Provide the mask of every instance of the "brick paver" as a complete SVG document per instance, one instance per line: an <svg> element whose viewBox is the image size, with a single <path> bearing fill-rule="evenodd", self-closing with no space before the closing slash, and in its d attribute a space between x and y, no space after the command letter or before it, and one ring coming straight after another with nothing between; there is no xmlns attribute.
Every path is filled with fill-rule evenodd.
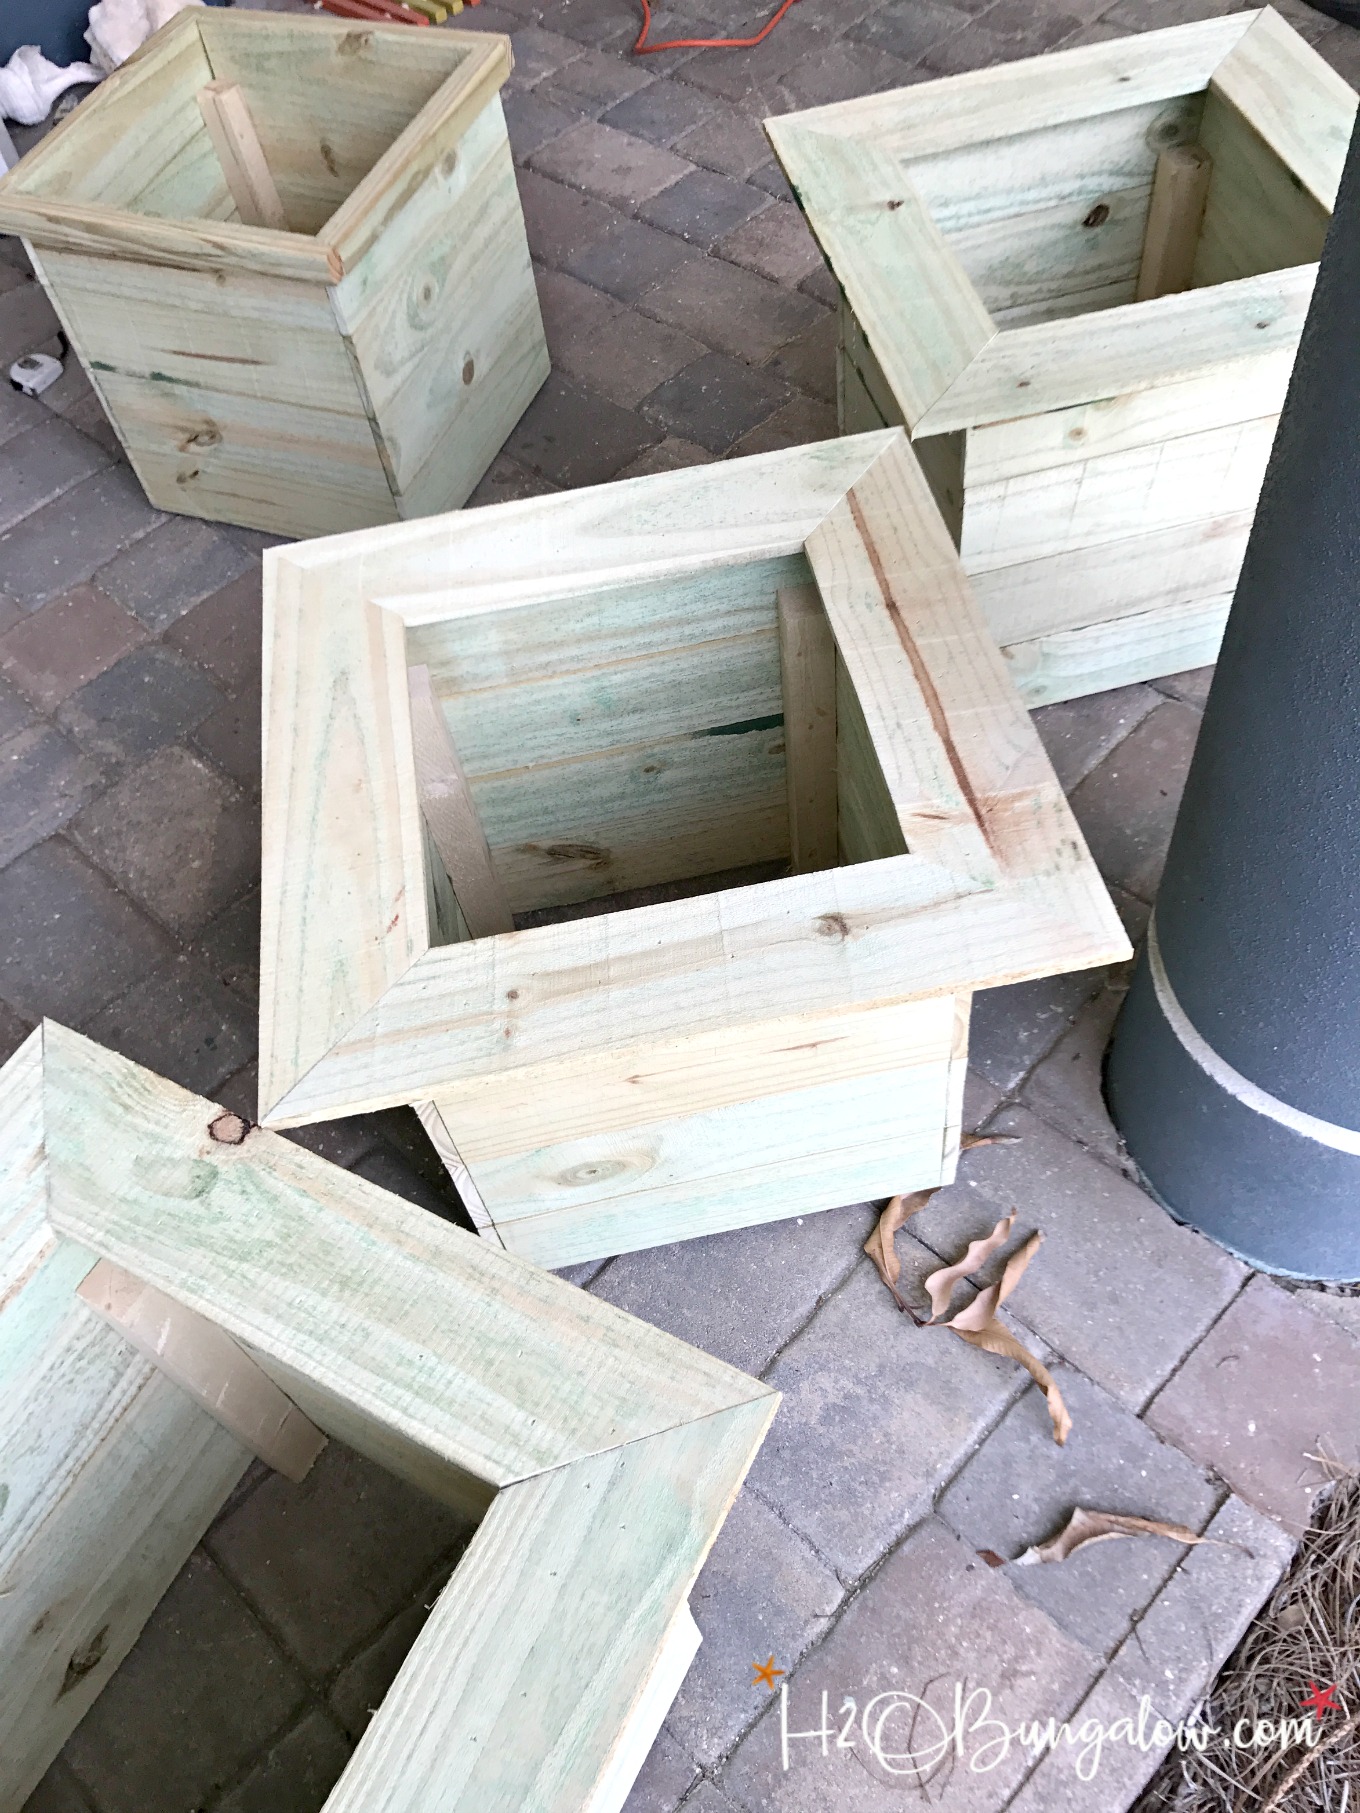
<svg viewBox="0 0 1360 1813"><path fill-rule="evenodd" d="M1065 1451L1052 1446L1041 1401L1017 1369L901 1318L859 1250L871 1216L862 1206L575 1269L597 1293L771 1378L786 1394L768 1444L693 1595L705 1643L626 1813L874 1813L918 1797L865 1756L799 1744L784 1776L767 1691L750 1686L755 1648L792 1667L796 1718L810 1724L819 1697L957 1677L991 1686L1014 1714L1125 1716L1136 1687L1178 1703L1197 1694L1283 1563L1290 1541L1261 1511L1295 1525L1306 1511L1302 1456L1313 1442L1354 1440L1353 1299L1288 1297L1203 1241L1173 1226L1129 1177L1099 1092L1099 1059L1125 979L1118 970L992 992L977 1001L964 1119L1022 1130L1021 1145L981 1150L900 1240L907 1287L1011 1205L1049 1238L1012 1302L1027 1339L1059 1368L1078 1422ZM48 1012L249 1115L256 1089L260 534L160 514L149 506L75 361L40 402L0 389L0 1046L0 1053ZM1220 13L1218 0L804 0L757 51L631 57L636 0L489 0L461 23L513 34L516 65L504 102L556 370L472 498L475 505L665 469L834 433L836 289L771 153L761 116L1018 56ZM255 1468L26 1813L314 1813L413 1638L465 1535L440 1511L333 1445L308 1493ZM1139 934L1153 898L1209 679L1208 669L1048 709L1037 721L1128 926ZM1083 1784L1068 1753L931 1788L935 1805L993 1813L1013 1791L1015 1813L1120 1813L1157 1757L1120 1750ZM1080 1498L1202 1522L1238 1545L1171 1553L1165 1543L1107 1545L1058 1569L988 1570L975 1548L1015 1552ZM298 1131L291 1137L445 1217L461 1212L411 1113L395 1111ZM656 35L755 31L772 0L664 0ZM1360 81L1360 36L1293 0L1280 7L1351 82ZM22 247L0 239L0 326L42 309Z"/></svg>

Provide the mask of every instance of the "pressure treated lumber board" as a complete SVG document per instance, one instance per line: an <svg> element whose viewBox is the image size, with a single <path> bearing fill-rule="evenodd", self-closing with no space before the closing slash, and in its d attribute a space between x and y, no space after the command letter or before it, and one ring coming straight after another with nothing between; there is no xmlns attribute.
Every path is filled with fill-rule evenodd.
<svg viewBox="0 0 1360 1813"><path fill-rule="evenodd" d="M480 1521L474 1538L326 1806L403 1813L574 1813L584 1807L617 1813L698 1642L686 1596L778 1404L771 1389L258 1128L234 1145L213 1138L214 1106L48 1021L0 1072L0 1472L13 1484L0 1531L0 1635L7 1663L0 1705L0 1809L14 1813L111 1673L250 1457L194 1399L89 1310L76 1289L93 1269L113 1265L213 1328L321 1428Z"/></svg>
<svg viewBox="0 0 1360 1813"><path fill-rule="evenodd" d="M1033 705L1214 660L1235 575L1210 562L1200 590L1189 589L1212 525L1254 509L1356 112L1356 95L1270 8L1058 53L770 119L766 131L843 290L838 395L844 432L903 423L979 593L1023 696ZM1158 159L1207 152L1212 167L1188 274L1136 301ZM1072 558L1101 549L1100 564L1080 563L1086 614L1074 619L1068 592L1050 623L1032 621L1039 562ZM1161 531L1193 528L1181 570Z"/></svg>
<svg viewBox="0 0 1360 1813"><path fill-rule="evenodd" d="M486 33L413 34L401 27L191 7L178 15L0 183L0 226L23 235L51 299L153 504L293 536L399 520L461 505L479 480L549 369L499 90L510 69L509 40ZM237 190L248 192L231 135L207 124L231 99L262 194L275 188L281 224L244 224L223 167L226 155Z"/></svg>
<svg viewBox="0 0 1360 1813"><path fill-rule="evenodd" d="M972 988L1110 959L1127 945L904 437L893 431L355 535L268 554L261 1118L281 1126L401 1101L421 1104L485 1233L556 1264L945 1180L958 1149L958 1072ZM834 696L835 848L803 873L468 939L431 890L409 721L407 666L427 665L511 908L521 913L649 882L680 883L791 850L778 600L797 589L824 617L834 661L817 685ZM346 698L343 723L323 702Z"/></svg>

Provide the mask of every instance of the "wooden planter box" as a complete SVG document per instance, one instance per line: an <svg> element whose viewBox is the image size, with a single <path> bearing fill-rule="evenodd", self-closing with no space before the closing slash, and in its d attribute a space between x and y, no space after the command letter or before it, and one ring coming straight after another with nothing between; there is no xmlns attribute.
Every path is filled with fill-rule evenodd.
<svg viewBox="0 0 1360 1813"><path fill-rule="evenodd" d="M0 1697L0 1813L17 1813L256 1454L299 1479L330 1433L479 1523L472 1540L330 1798L327 1813L617 1813L699 1643L686 1597L779 1401L770 1388L355 1177L49 1022L0 1071Z"/></svg>
<svg viewBox="0 0 1360 1813"><path fill-rule="evenodd" d="M843 429L905 423L1021 694L1031 706L1195 666L1215 658L1309 297L1356 109L1356 95L1276 13L1265 9L1091 46L772 119L765 127L843 291L840 385Z"/></svg>
<svg viewBox="0 0 1360 1813"><path fill-rule="evenodd" d="M0 229L20 234L153 504L296 537L423 515L462 505L550 369L498 91L511 66L505 37L193 7L179 14L0 182ZM269 218L271 182L285 228L241 222Z"/></svg>
<svg viewBox="0 0 1360 1813"><path fill-rule="evenodd" d="M969 1004L974 989L1121 958L1129 946L900 429L267 553L261 1120L282 1127L402 1102L420 1105L482 1231L518 1253L556 1265L948 1181L957 1155ZM616 910L535 924L592 899ZM618 895L656 888L648 905Z"/></svg>

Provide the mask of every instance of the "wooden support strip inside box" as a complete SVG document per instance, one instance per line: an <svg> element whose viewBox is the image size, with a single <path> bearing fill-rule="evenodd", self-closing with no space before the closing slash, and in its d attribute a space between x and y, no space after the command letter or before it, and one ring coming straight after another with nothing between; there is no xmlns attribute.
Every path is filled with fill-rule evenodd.
<svg viewBox="0 0 1360 1813"><path fill-rule="evenodd" d="M80 1298L261 1460L294 1482L302 1481L325 1445L327 1439L231 1336L210 1319L190 1309L106 1259L102 1259L77 1287Z"/></svg>
<svg viewBox="0 0 1360 1813"><path fill-rule="evenodd" d="M198 90L198 105L222 167L224 177L242 224L287 231L286 215L240 84L218 79Z"/></svg>
<svg viewBox="0 0 1360 1813"><path fill-rule="evenodd" d="M1213 169L1212 157L1197 144L1175 145L1159 155L1155 169L1135 299L1141 301L1169 294L1179 294L1190 288Z"/></svg>

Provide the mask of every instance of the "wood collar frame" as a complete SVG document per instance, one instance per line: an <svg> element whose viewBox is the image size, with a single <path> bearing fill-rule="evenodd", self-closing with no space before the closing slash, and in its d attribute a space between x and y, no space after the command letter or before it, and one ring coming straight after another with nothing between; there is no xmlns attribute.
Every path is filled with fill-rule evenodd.
<svg viewBox="0 0 1360 1813"><path fill-rule="evenodd" d="M794 1088L800 1053L825 1067L885 1006L961 997L964 1031L970 990L1123 958L1130 947L1037 737L971 599L952 544L900 429L272 550L266 554L261 1120L276 1127L435 1099L457 1144L461 1117L556 1115L559 1140L691 1112L705 1089L709 1108ZM508 644L520 609L540 606L537 635L575 636L570 605L665 585L670 623L684 613L684 587L792 557L815 581L846 686L841 720L862 718L862 798L841 801L840 865L701 896L454 942L432 942L427 855L413 750L407 662L423 628L502 615ZM763 1191L768 1207L687 1217L680 1176L673 1208L642 1235L593 1230L594 1247L519 1247L549 1264L938 1181L953 1161L947 1114L936 1107L927 1178L899 1180L810 1203L790 1177ZM685 685L664 675L650 687L686 707ZM876 1056L850 1075L892 1068L879 1027ZM703 634L735 633L721 616ZM773 581L767 638L774 645Z"/></svg>
<svg viewBox="0 0 1360 1813"><path fill-rule="evenodd" d="M1269 7L1067 50L766 120L765 129L843 291L838 391L844 432L904 422L953 532L981 608L1027 704L1037 705L1207 664L1217 655L1355 118L1355 92Z"/></svg>
<svg viewBox="0 0 1360 1813"><path fill-rule="evenodd" d="M100 1690L251 1459L251 1448L221 1421L234 1397L201 1375L214 1364L287 1401L293 1423L311 1422L481 1523L327 1805L328 1813L612 1812L621 1805L698 1643L686 1596L779 1401L768 1387L273 1135L237 1122L224 1145L219 1109L49 1021L0 1070L0 1658L0 1810L15 1813ZM158 1365L107 1322L119 1294L89 1288L110 1264L162 1297L154 1347L190 1323L188 1365Z"/></svg>

